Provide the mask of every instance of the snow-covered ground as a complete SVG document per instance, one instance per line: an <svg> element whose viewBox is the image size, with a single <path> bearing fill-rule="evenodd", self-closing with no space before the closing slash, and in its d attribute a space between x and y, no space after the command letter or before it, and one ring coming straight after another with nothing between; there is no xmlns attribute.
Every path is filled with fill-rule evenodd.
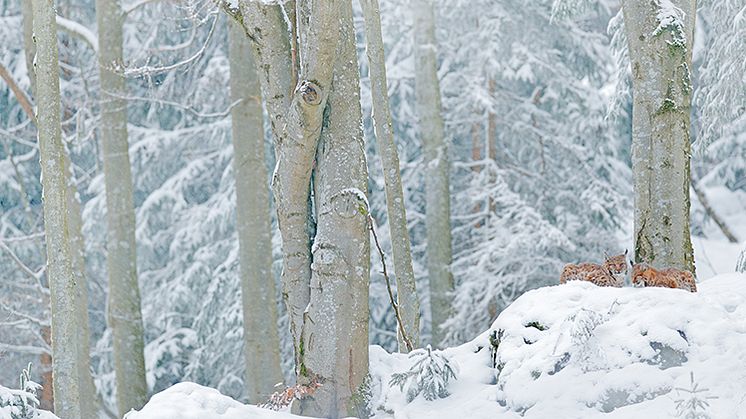
<svg viewBox="0 0 746 419"><path fill-rule="evenodd" d="M456 367L458 378L449 385L450 397L428 402L421 396L408 403L405 392L389 384L392 374L407 371L414 362L405 355L388 353L376 346L371 347L370 359L373 389L372 409L377 418L610 418L675 418L677 401L689 399L689 393L678 389L691 389L691 374L710 405L707 410L711 418L725 419L746 417L746 275L730 273L700 282L698 293L658 288L600 288L588 283L577 282L538 289L524 294L501 314L490 329L469 343L441 352ZM139 412L130 413L126 419L159 419L182 418L223 419L252 417L277 419L295 417L287 413L278 413L241 404L213 390L190 383L181 383L157 395ZM493 365L490 334L500 330L501 334Z"/></svg>

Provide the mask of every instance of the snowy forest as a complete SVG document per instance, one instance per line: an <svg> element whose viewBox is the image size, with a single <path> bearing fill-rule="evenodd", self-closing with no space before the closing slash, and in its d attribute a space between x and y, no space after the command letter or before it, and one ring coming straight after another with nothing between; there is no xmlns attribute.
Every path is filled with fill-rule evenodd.
<svg viewBox="0 0 746 419"><path fill-rule="evenodd" d="M746 0L0 0L0 419L479 418L635 418L746 419Z"/></svg>

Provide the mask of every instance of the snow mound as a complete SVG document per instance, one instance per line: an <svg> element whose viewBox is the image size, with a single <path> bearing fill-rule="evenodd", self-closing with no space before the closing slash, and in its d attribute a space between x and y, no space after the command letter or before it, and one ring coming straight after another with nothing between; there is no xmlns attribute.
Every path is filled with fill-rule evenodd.
<svg viewBox="0 0 746 419"><path fill-rule="evenodd" d="M182 382L154 395L146 405L139 411L131 411L125 415L123 419L244 419L248 418L257 419L288 419L301 417L289 413L278 412L249 405L245 405L227 396L221 394L218 390L206 387L190 382Z"/></svg>
<svg viewBox="0 0 746 419"><path fill-rule="evenodd" d="M524 294L507 308L486 332L467 344L442 351L460 370L459 378L450 386L451 397L430 402L419 398L408 404L399 390L388 385L392 373L407 371L410 366L406 356L385 353L374 346L370 352L376 417L565 418L660 418L677 417L676 402L690 397L683 389L691 389L691 373L701 390L700 398L708 397L707 413L713 418L746 418L746 274L726 274L701 283L699 293L659 288L601 288L589 283L576 281L564 285L541 288Z"/></svg>

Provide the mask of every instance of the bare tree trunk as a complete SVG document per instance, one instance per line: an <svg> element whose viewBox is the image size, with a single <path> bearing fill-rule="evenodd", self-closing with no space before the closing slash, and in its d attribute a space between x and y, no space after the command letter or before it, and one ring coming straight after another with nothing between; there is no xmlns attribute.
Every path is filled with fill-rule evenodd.
<svg viewBox="0 0 746 419"><path fill-rule="evenodd" d="M263 117L259 82L251 54L249 42L243 29L231 21L229 32L230 56L230 84L232 101L242 101L231 110L234 157L233 162L236 192L236 212L242 297L244 317L244 345L246 368L246 385L249 401L254 404L267 400L274 390L274 385L283 381L279 352L280 346L277 328L277 316L275 298L275 285L272 270L271 223L270 217L268 175L265 163Z"/></svg>
<svg viewBox="0 0 746 419"><path fill-rule="evenodd" d="M125 80L123 76L123 47L122 22L124 17L118 0L96 0L97 20L99 31L99 69L101 85L101 131L107 212L107 266L109 282L108 311L108 322L112 332L117 404L119 415L123 416L130 409L140 409L147 400L147 386L145 378L143 328L136 263L135 218L133 199L133 188L129 155L127 124L127 103L122 97L126 94Z"/></svg>
<svg viewBox="0 0 746 419"><path fill-rule="evenodd" d="M317 230L314 242L311 287L311 301L306 314L303 333L304 352L300 379L317 379L323 384L311 397L301 401L298 414L332 418L351 416L365 417L368 365L368 295L370 255L366 197L367 177L359 87L359 78L351 0L338 2L339 17L337 30L340 36L334 68L334 76L316 157L317 165L314 178L314 194L317 217Z"/></svg>
<svg viewBox="0 0 746 419"><path fill-rule="evenodd" d="M73 257L70 245L68 220L66 216L68 209L67 186L64 157L65 153L61 138L60 111L59 68L54 4L52 0L33 0L34 33L37 44L37 109L38 133L41 159L45 230L47 254L47 273L50 285L52 318L53 379L55 396L55 411L58 416L73 419L81 418L81 402L79 382L80 373L78 352L79 348L78 335L79 323L76 315L77 291L77 277L73 271Z"/></svg>
<svg viewBox="0 0 746 419"><path fill-rule="evenodd" d="M254 45L255 59L274 135L275 151L277 161L272 184L277 209L279 229L283 240L283 292L288 310L295 347L296 372L300 373L303 352L302 333L304 312L310 301L311 261L311 213L309 209L310 183L322 121L322 115L330 88L338 35L337 20L337 2L330 0L316 0L313 5L307 32L303 36L305 43L299 52L304 63L299 82L290 98L286 99L293 68L288 32L280 6L251 1L240 2L243 25Z"/></svg>
<svg viewBox="0 0 746 419"><path fill-rule="evenodd" d="M631 62L634 94L633 113L633 137L632 158L635 193L635 257L638 262L646 262L658 268L672 267L694 272L694 263L689 224L690 148L690 122L691 92L690 71L695 15L695 0L627 0L622 2Z"/></svg>
<svg viewBox="0 0 746 419"><path fill-rule="evenodd" d="M389 225L397 286L397 303L403 323L404 330L398 330L399 352L407 352L413 348L406 348L402 333L406 333L414 347L419 346L419 325L420 321L419 304L412 263L410 244L397 148L395 143L388 97L384 49L381 31L381 21L378 0L360 0L365 20L367 50L370 72L374 124L379 154L381 158L384 177Z"/></svg>
<svg viewBox="0 0 746 419"><path fill-rule="evenodd" d="M33 27L33 2L29 0L22 0L23 32L24 48L27 71L31 86L32 96L35 92L36 76L33 66L33 63L36 52L36 48L33 40L34 36Z"/></svg>
<svg viewBox="0 0 746 419"><path fill-rule="evenodd" d="M81 210L75 178L69 156L66 152L64 157L68 183L67 193L68 205L67 219L69 232L73 271L76 276L76 318L80 321L78 334L79 344L78 358L81 411L82 418L95 418L98 412L96 404L96 391L90 368L90 338L88 308L88 286L85 274L85 247L82 232Z"/></svg>
<svg viewBox="0 0 746 419"><path fill-rule="evenodd" d="M433 0L413 0L412 9L414 16L415 48L415 80L416 108L419 119L420 132L425 151L427 262L431 297L432 341L433 346L439 346L444 336L441 326L451 315L450 299L454 286L451 268L452 257L450 219L449 169L447 149L444 136L444 125L441 113L441 102L437 69L434 6Z"/></svg>

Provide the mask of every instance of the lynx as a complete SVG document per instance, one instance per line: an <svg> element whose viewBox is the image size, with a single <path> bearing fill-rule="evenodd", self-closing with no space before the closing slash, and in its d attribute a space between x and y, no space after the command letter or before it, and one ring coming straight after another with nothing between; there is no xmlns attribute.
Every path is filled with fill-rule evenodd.
<svg viewBox="0 0 746 419"><path fill-rule="evenodd" d="M643 287L662 287L683 289L692 292L697 292L696 282L692 274L688 271L684 271L672 268L660 270L655 269L644 263L633 264L632 277L632 282L634 286Z"/></svg>
<svg viewBox="0 0 746 419"><path fill-rule="evenodd" d="M572 280L581 280L591 282L598 286L603 286L622 287L628 270L627 257L627 251L626 253L609 257L607 254L603 265L591 263L569 264L565 266L560 277L560 285Z"/></svg>

